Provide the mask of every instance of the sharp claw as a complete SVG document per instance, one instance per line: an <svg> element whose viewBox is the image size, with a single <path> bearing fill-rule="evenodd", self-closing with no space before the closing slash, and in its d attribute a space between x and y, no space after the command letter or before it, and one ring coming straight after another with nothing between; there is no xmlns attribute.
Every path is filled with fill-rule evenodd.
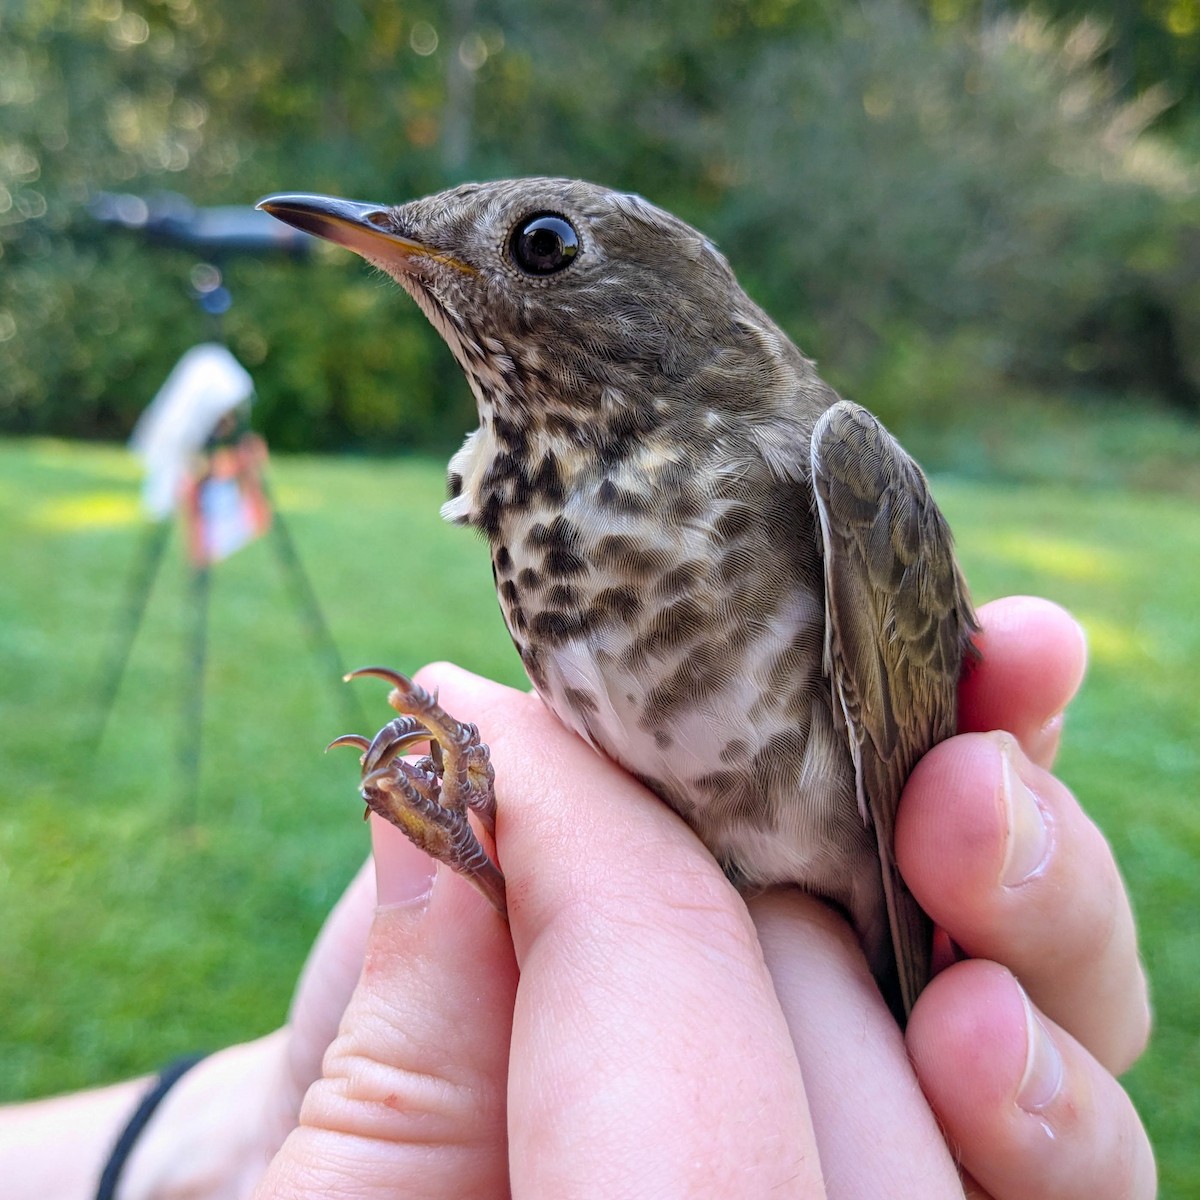
<svg viewBox="0 0 1200 1200"><path fill-rule="evenodd" d="M414 685L411 679L389 668L376 666L369 666L348 672L342 679L347 682L360 677L367 676L378 677L390 683L394 687L406 692L412 690Z"/></svg>
<svg viewBox="0 0 1200 1200"><path fill-rule="evenodd" d="M404 674L387 667L372 666L358 669L347 674L344 679L348 681L363 676L377 677L391 684L393 689L387 701L400 712L407 712L402 704L417 704L423 707L438 708L438 693L429 691Z"/></svg>
<svg viewBox="0 0 1200 1200"><path fill-rule="evenodd" d="M415 717L403 716L390 722L380 730L367 748L363 757L364 772L386 765L409 750L415 745L430 740L431 734Z"/></svg>
<svg viewBox="0 0 1200 1200"><path fill-rule="evenodd" d="M390 764L393 760L407 753L413 746L430 740L429 731L421 729L383 745L377 746L373 744L367 749L364 767L372 769Z"/></svg>
<svg viewBox="0 0 1200 1200"><path fill-rule="evenodd" d="M325 747L325 752L335 747L344 746L352 746L366 752L370 745L370 741L365 736L357 734L345 734L336 738Z"/></svg>

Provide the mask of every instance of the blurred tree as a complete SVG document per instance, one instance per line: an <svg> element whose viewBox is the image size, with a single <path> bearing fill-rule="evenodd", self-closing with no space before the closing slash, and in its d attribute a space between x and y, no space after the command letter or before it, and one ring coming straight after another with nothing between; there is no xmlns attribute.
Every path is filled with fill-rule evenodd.
<svg viewBox="0 0 1200 1200"><path fill-rule="evenodd" d="M832 373L895 421L923 404L947 414L1012 376L1059 387L1086 380L1162 394L1193 408L1200 393L1200 374L1184 362L1186 316L1167 288L1162 265L1187 262L1181 230L1196 227L1195 176L1166 145L1145 133L1166 102L1158 90L1124 103L1098 61L1105 30L1089 21L1062 31L1031 15L1004 18L975 31L968 27L931 31L911 7L880 2L860 9L817 54L809 44L780 39L760 58L753 76L727 97L727 122L711 128L706 154L732 181L715 226L772 309L831 361ZM1186 273L1196 280L1194 249Z"/></svg>
<svg viewBox="0 0 1200 1200"><path fill-rule="evenodd" d="M1075 24L1082 20L1103 20L1109 29L1102 56L1119 89L1128 96L1163 83L1180 103L1179 112L1189 110L1200 98L1200 0L1127 0L1119 4L1099 5L1093 0L1038 0L1033 11L1065 24ZM1018 16L1028 7L1008 0L927 0L927 8L935 21L956 27L973 20L985 26L1000 18Z"/></svg>
<svg viewBox="0 0 1200 1200"><path fill-rule="evenodd" d="M107 435L127 432L175 357L208 330L187 299L192 256L177 250L148 249L90 223L83 204L97 190L184 190L195 203L252 202L259 194L287 186L404 196L442 183L436 123L445 79L421 32L434 26L388 4L306 4L123 0L14 0L0 15L0 364L0 424L9 429ZM438 428L429 400L382 405L407 380L416 396L437 394L449 379L419 316L388 294L379 305L362 303L361 276L349 263L299 276L294 266L236 262L229 268L237 302L226 325L235 350L255 369L262 402L258 413L276 441L291 446L333 444L384 436L428 441ZM461 399L446 440L456 438L468 416Z"/></svg>

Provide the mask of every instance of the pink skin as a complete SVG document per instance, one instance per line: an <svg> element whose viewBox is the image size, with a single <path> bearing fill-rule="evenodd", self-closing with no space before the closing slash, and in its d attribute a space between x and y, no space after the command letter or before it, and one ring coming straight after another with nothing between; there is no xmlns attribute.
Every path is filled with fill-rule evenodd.
<svg viewBox="0 0 1200 1200"><path fill-rule="evenodd" d="M257 1192L270 1197L676 1195L703 1196L962 1196L964 1187L948 1139L975 1197L1152 1197L1154 1165L1138 1119L1113 1074L1135 1059L1147 1038L1148 1007L1127 900L1106 844L1063 786L1048 774L1064 709L1083 675L1084 645L1076 624L1055 606L1022 598L984 607L983 662L963 687L963 734L930 753L907 786L897 832L897 857L916 895L970 958L946 968L921 997L904 1040L889 1019L844 922L822 905L791 891L744 901L729 888L709 856L675 816L562 728L536 699L441 665L420 675L458 718L478 722L499 766L498 853L509 881L510 931L470 887L414 852L387 826L372 822L381 907L364 939L371 889L359 880L316 950L294 1008L290 1057L292 1079L312 1078L339 1015L342 1021L293 1131ZM365 939L366 968L350 990Z"/></svg>
<svg viewBox="0 0 1200 1200"><path fill-rule="evenodd" d="M421 674L455 716L478 723L499 764L497 850L509 880L510 926L464 880L434 867L390 826L373 819L374 861L350 885L312 949L285 1029L205 1059L174 1088L139 1140L122 1183L124 1197L191 1195L240 1200L250 1193L282 1200L613 1196L772 1197L989 1197L993 1200L1147 1200L1155 1194L1154 1161L1137 1116L1114 1076L1141 1053L1150 1023L1126 892L1104 839L1050 770L1065 708L1084 673L1084 639L1068 614L1042 601L1015 598L984 607L983 662L962 685L962 733L925 756L904 792L897 829L897 858L913 890L961 952L927 987L903 1037L885 1010L850 931L832 910L794 890L741 899L681 820L562 728L536 699L442 665ZM0 1172L14 1197L91 1195L102 1163L145 1082L0 1109Z"/></svg>

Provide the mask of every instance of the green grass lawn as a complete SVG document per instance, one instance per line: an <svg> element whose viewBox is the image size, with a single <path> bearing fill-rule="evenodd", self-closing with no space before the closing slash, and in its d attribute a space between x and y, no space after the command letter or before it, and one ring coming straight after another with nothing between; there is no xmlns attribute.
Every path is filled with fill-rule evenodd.
<svg viewBox="0 0 1200 1200"><path fill-rule="evenodd" d="M345 695L312 648L269 540L240 553L214 571L199 794L195 822L175 760L189 673L187 570L172 538L102 744L93 750L99 681L145 529L138 514L136 467L121 449L44 442L0 442L0 905L0 1099L33 1096L152 1069L176 1053L246 1038L279 1024L310 939L366 851L350 752L322 755L322 746L347 726ZM1193 501L1145 492L989 484L935 480L978 600L1019 591L1047 595L1076 611L1092 636L1092 669L1070 719L1060 770L1113 841L1136 901L1159 1021L1153 1047L1128 1081L1159 1152L1165 1197L1200 1195L1194 1131L1200 1126L1200 750L1200 521ZM380 662L408 669L443 656L511 683L524 679L497 612L485 553L472 534L439 522L444 466L430 461L291 458L273 463L275 491L347 665ZM372 726L385 716L382 684L357 684Z"/></svg>

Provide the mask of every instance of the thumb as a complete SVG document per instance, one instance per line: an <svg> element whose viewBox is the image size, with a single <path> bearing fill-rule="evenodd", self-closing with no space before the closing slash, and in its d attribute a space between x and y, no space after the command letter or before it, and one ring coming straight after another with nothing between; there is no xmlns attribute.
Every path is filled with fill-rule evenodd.
<svg viewBox="0 0 1200 1200"><path fill-rule="evenodd" d="M431 860L385 822L371 818L379 903L369 932L362 971L322 1065L322 1074L305 1095L298 1124L273 1160L255 1194L261 1200L320 1200L456 1196L499 1197L507 1195L506 1110L507 1065L517 973L506 925L475 890L448 871L435 872Z"/></svg>

